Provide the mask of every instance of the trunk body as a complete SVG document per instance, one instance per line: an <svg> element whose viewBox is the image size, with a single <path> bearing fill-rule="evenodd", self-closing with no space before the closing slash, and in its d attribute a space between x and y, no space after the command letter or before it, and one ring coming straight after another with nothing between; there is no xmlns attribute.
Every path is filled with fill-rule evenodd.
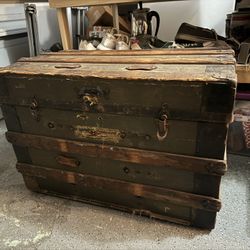
<svg viewBox="0 0 250 250"><path fill-rule="evenodd" d="M235 62L231 50L201 49L172 50L103 52L90 51L77 53L71 51L56 53L48 53L35 58L24 58L12 66L0 70L0 101L8 130L6 137L13 145L18 160L17 169L22 173L27 187L32 190L100 205L168 221L210 229L214 228L216 215L220 208L219 192L221 177L226 171L225 150L228 126L231 121L236 87Z"/></svg>

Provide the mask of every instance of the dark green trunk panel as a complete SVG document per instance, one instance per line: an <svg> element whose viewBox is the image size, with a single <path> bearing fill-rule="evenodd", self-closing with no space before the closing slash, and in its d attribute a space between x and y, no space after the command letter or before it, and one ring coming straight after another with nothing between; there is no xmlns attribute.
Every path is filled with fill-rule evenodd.
<svg viewBox="0 0 250 250"><path fill-rule="evenodd" d="M157 166L144 165L99 158L86 157L72 154L62 154L59 152L54 152L32 149L30 147L29 151L33 165L49 166L55 169L60 169L73 172L98 176L121 180L131 182L155 186L163 187L186 192L203 195L212 196L218 199L219 193L220 181L221 177L219 176L206 175L196 174L190 171L178 170L172 168ZM57 156L63 156L75 159L80 163L78 167L68 167L58 163Z"/></svg>
<svg viewBox="0 0 250 250"><path fill-rule="evenodd" d="M139 196L138 197L126 194L120 194L118 190L111 191L94 188L85 187L81 185L73 185L53 180L45 180L40 178L30 177L28 178L33 180L38 184L34 191L51 194L63 197L87 202L99 205L118 209L136 214L149 216L149 217L178 222L185 225L191 225L203 228L210 229L214 227L216 217L216 213L208 212L172 204L168 202L155 202L149 199L145 199ZM25 184L30 188L29 182ZM202 215L202 219L198 217Z"/></svg>
<svg viewBox="0 0 250 250"><path fill-rule="evenodd" d="M36 121L32 116L29 109L19 107L17 108L24 133L34 134L67 139L71 139L81 141L92 142L129 147L177 153L191 155L195 155L196 144L197 123L193 122L177 121L173 120L169 122L169 130L168 137L163 141L159 141L157 138L157 119L145 117L120 116L104 114L88 114L81 112L62 111L49 109L40 109L40 121Z"/></svg>
<svg viewBox="0 0 250 250"><path fill-rule="evenodd" d="M209 83L205 82L194 82L168 81L164 82L150 81L109 80L88 78L86 79L48 78L34 77L30 78L18 77L8 77L5 81L9 93L8 100L2 99L7 102L19 105L30 105L34 97L37 99L40 107L46 107L62 109L67 109L84 110L90 112L107 113L142 116L152 116L157 118L163 107L171 119L206 121L228 122L231 118L231 112L234 102L235 88L232 83L228 82ZM88 106L83 102L83 96L90 95L97 97L97 105Z"/></svg>
<svg viewBox="0 0 250 250"><path fill-rule="evenodd" d="M162 202L158 201L157 204L155 201L133 196L126 194L122 194L117 190L112 191L86 187L78 187L77 189L72 184L70 189L69 185L65 183L61 183L53 180L53 182L47 181L41 181L40 179L39 184L41 189L45 188L52 191L59 192L63 194L74 195L87 199L104 202L107 202L134 209L135 210L139 209L140 210L152 211L152 212L166 216L176 217L185 220L189 220L191 216L191 208L178 206L167 202Z"/></svg>
<svg viewBox="0 0 250 250"><path fill-rule="evenodd" d="M107 114L100 114L68 111L64 111L49 109L40 109L39 112L40 121L35 120L28 108L24 107L18 107L17 110L22 126L24 133L41 135L88 142L121 146L144 149L180 154L205 157L210 158L224 159L225 146L227 127L225 124L209 123L202 123L186 121L172 120L167 121L169 129L167 138L162 141L158 140L157 135L159 119L147 117L122 116ZM210 141L213 136L214 140Z"/></svg>

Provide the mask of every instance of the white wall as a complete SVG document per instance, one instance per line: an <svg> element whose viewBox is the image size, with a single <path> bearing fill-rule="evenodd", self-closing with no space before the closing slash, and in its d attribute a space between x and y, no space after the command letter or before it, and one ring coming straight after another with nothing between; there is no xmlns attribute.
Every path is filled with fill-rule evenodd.
<svg viewBox="0 0 250 250"><path fill-rule="evenodd" d="M27 37L19 37L18 34L26 32L26 24L23 4L0 4L0 67L3 67L13 63L18 59L23 56L29 56L28 49L28 41ZM8 35L13 35L9 38Z"/></svg>
<svg viewBox="0 0 250 250"><path fill-rule="evenodd" d="M194 25L198 25L203 27L212 28L216 30L219 35L225 35L225 25L226 15L234 11L235 0L189 0L187 1L169 2L157 3L145 4L144 7L148 7L152 10L156 11L160 14L161 18L161 25L158 37L164 40L173 40L181 23L186 22L190 23Z"/></svg>

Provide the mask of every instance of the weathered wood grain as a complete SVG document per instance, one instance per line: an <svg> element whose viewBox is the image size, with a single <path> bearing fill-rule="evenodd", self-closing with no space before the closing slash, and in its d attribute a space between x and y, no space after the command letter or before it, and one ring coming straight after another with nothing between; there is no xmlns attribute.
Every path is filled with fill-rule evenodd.
<svg viewBox="0 0 250 250"><path fill-rule="evenodd" d="M37 57L27 58L21 58L18 62L27 62L38 63L42 62L51 63L75 63L108 64L112 61L115 65L116 63L127 64L173 64L211 64L216 65L214 64L225 65L235 65L235 59L230 55L210 55L209 57L206 55L170 55L166 56L164 55L150 56L146 56L134 55L133 58L126 56L115 56L111 58L109 55L105 56L105 55L100 56L84 55L86 56L68 55L66 54L64 57L55 55L46 56L48 55L42 55Z"/></svg>
<svg viewBox="0 0 250 250"><path fill-rule="evenodd" d="M192 65L186 64L158 64L155 69L151 71L145 70L134 70L136 71L127 70L128 65L134 66L135 64L138 68L139 65L132 62L129 64L123 64L119 63L113 64L92 64L91 66L87 63L54 63L42 62L38 63L28 62L17 62L11 66L0 69L0 75L17 75L31 78L35 76L41 76L45 77L50 76L61 76L67 79L75 77L84 79L88 78L92 78L97 80L101 79L105 79L109 80L113 79L120 80L142 80L151 81L149 80L158 81L182 81L187 84L191 84L195 81L202 82L230 82L236 87L237 77L235 71L235 65L204 65L196 64Z"/></svg>
<svg viewBox="0 0 250 250"><path fill-rule="evenodd" d="M72 168L77 168L80 164L80 163L77 159L69 157L67 157L59 155L59 156L56 157L56 161L61 165L66 166Z"/></svg>
<svg viewBox="0 0 250 250"><path fill-rule="evenodd" d="M106 1L98 0L49 0L50 6L50 7L55 8L77 7L82 6L93 6L104 5L121 4L138 3L138 0L104 0ZM165 1L181 1L179 0L156 0L158 1L157 2ZM152 0L143 0L143 2L156 2L157 1Z"/></svg>
<svg viewBox="0 0 250 250"><path fill-rule="evenodd" d="M200 209L213 212L218 212L221 208L221 204L220 200L211 197L182 192L174 190L152 186L132 183L113 179L88 175L78 174L73 172L58 170L37 166L26 164L18 163L17 168L22 174L47 179L54 179L62 182L74 184L78 185L79 184L84 186L82 187L89 187L101 190L111 190L126 194L130 194L134 196L152 200L157 201L168 202L197 209Z"/></svg>
<svg viewBox="0 0 250 250"><path fill-rule="evenodd" d="M104 51L96 50L92 51L82 50L81 51L77 50L66 50L57 52L56 55L59 56L71 55L78 56L113 56L151 56L153 57L159 55L191 55L189 56L198 55L235 55L234 51L229 49L217 48L212 47L210 48L196 48L174 49L154 49L146 50L148 49L142 50L130 50L126 51L118 50ZM52 56L56 54L53 52L44 52L42 55Z"/></svg>
<svg viewBox="0 0 250 250"><path fill-rule="evenodd" d="M215 175L223 175L226 170L226 164L224 161L180 155L176 155L167 153L150 151L121 147L115 147L107 145L87 143L69 140L58 139L56 138L10 132L6 132L6 137L9 142L19 146L28 147L50 151L50 150L59 152L83 155L90 157L97 157L110 159L127 162L149 165L167 167L208 174Z"/></svg>
<svg viewBox="0 0 250 250"><path fill-rule="evenodd" d="M133 207L126 206L119 204L115 203L115 201L110 202L106 202L98 200L99 201L80 196L77 192L77 194L66 194L62 192L49 189L45 184L41 187L39 185L39 180L41 180L41 178L33 176L23 174L23 176L26 186L32 191L41 193L46 194L48 194L67 199L83 202L94 205L101 206L107 208L115 209L121 211L132 213L135 215L144 216L146 216L152 219L158 219L164 221L166 221L183 225L188 226L192 225L192 220L183 219L179 218L171 217L167 215L162 215L147 209L136 209ZM204 228L207 228L207 225L198 225ZM66 189L68 187L65 185L72 185L63 183ZM211 229L215 226L214 225L211 227L208 228ZM46 180L44 183L47 183Z"/></svg>
<svg viewBox="0 0 250 250"><path fill-rule="evenodd" d="M72 49L72 42L69 28L67 15L66 8L58 8L57 11L57 15L60 31L61 38L62 40L63 48L66 49Z"/></svg>

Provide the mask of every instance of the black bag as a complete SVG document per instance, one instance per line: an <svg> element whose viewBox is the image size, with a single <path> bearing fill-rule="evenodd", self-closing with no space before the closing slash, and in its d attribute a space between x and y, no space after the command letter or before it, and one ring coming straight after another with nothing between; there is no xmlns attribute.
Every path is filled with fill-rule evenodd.
<svg viewBox="0 0 250 250"><path fill-rule="evenodd" d="M220 36L213 30L192 25L187 23L183 23L180 27L175 38L175 41L178 43L201 43L209 41L215 41L220 40L224 41L226 40L224 37Z"/></svg>

